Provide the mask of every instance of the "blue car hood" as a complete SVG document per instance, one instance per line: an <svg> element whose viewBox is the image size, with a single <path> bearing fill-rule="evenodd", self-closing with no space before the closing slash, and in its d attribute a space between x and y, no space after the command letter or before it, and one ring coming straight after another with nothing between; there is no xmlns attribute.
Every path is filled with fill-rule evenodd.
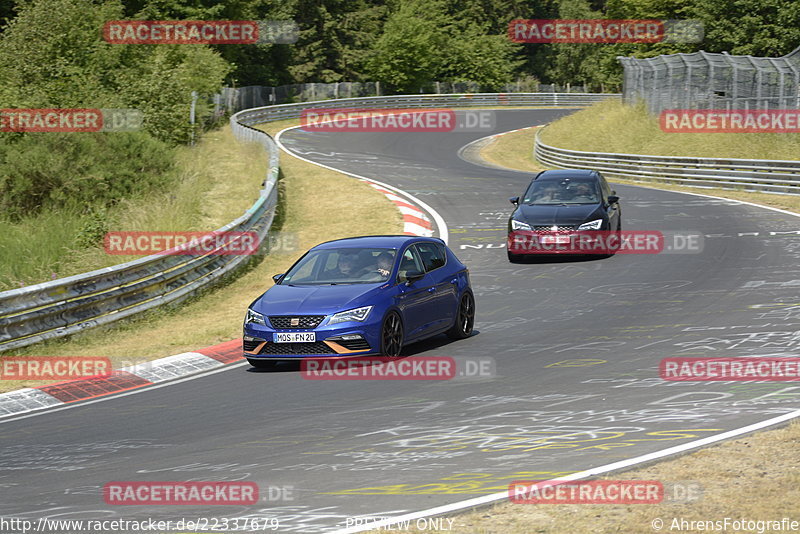
<svg viewBox="0 0 800 534"><path fill-rule="evenodd" d="M603 211L599 203L583 204L562 206L556 205L521 205L519 208L518 218L531 225L579 225L587 221L603 217Z"/></svg>
<svg viewBox="0 0 800 534"><path fill-rule="evenodd" d="M369 303L371 296L379 291L383 283L373 284L326 285L275 285L262 295L253 305L254 310L263 314L329 314L358 307Z"/></svg>

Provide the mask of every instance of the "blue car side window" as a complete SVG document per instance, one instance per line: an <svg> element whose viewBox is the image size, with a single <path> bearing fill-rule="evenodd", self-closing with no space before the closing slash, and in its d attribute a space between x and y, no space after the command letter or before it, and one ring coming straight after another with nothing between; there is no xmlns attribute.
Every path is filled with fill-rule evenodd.
<svg viewBox="0 0 800 534"><path fill-rule="evenodd" d="M403 253L400 262L397 279L398 283L403 283L407 281L407 274L410 272L425 272L424 266L415 247L412 245L407 248Z"/></svg>
<svg viewBox="0 0 800 534"><path fill-rule="evenodd" d="M441 248L434 243L418 243L416 246L425 268L425 272L430 272L445 265L446 261L446 257L442 252Z"/></svg>

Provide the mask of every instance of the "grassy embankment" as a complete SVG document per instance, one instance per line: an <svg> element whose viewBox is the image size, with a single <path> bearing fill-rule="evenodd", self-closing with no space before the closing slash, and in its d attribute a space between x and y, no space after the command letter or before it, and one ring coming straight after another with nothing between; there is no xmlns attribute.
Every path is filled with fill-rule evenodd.
<svg viewBox="0 0 800 534"><path fill-rule="evenodd" d="M236 144L228 128L208 133L195 148L183 147L176 149L176 166L163 180L168 190L129 196L108 209L94 207L66 208L48 206L45 210L16 221L0 220L0 291L64 277L133 260L139 256L107 255L102 247L85 242L85 232L102 228L109 231L199 231L216 229L239 216L257 197L261 181L259 173L266 173L266 163L258 145Z"/></svg>

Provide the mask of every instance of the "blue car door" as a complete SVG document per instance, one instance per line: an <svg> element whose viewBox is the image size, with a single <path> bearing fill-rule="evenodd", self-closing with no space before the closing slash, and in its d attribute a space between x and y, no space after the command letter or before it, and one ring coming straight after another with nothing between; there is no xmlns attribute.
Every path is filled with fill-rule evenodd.
<svg viewBox="0 0 800 534"><path fill-rule="evenodd" d="M446 266L446 252L443 246L435 243L423 243L415 244L427 273L431 278L431 283L434 289L432 293L434 297L432 304L431 314L428 319L429 323L424 331L439 330L450 327L455 319L458 302L458 276Z"/></svg>
<svg viewBox="0 0 800 534"><path fill-rule="evenodd" d="M430 329L430 324L434 319L436 306L435 299L436 288L431 275L425 272L424 266L417 250L412 245L407 248L401 256L398 274L399 291L397 304L402 314L407 341L421 336ZM415 274L424 274L421 278L408 283L409 276Z"/></svg>

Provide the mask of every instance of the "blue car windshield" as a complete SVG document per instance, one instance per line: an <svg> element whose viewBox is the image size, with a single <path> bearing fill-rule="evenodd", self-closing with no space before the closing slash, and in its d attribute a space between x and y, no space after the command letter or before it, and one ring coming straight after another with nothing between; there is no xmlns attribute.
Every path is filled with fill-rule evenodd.
<svg viewBox="0 0 800 534"><path fill-rule="evenodd" d="M340 248L313 250L305 256L285 275L279 284L286 285L313 285L336 284L374 283L380 283L388 280L393 269L396 256L396 251L392 249L378 248Z"/></svg>
<svg viewBox="0 0 800 534"><path fill-rule="evenodd" d="M596 182L588 180L572 179L567 179L560 181L551 180L545 181L533 181L524 195L523 203L530 205L594 204L600 202Z"/></svg>

